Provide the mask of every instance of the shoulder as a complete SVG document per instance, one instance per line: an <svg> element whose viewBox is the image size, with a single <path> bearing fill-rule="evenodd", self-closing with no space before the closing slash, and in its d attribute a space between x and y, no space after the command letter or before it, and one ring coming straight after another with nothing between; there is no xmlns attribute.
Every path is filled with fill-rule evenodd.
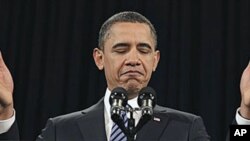
<svg viewBox="0 0 250 141"><path fill-rule="evenodd" d="M167 132L178 133L177 136L182 136L180 135L187 136L188 136L188 140L209 140L210 137L209 136L207 133L205 126L201 117L197 115L191 113L185 112L170 108L159 106L158 105L153 109L155 110L154 114L154 118L158 118L158 122L161 118L162 124L166 125L165 126L165 131L167 136L168 135Z"/></svg>
<svg viewBox="0 0 250 141"><path fill-rule="evenodd" d="M56 123L61 122L72 121L77 119L81 117L82 115L83 117L83 112L81 111L76 111L78 112L73 112L68 114L62 115L52 118L50 118L50 120Z"/></svg>
<svg viewBox="0 0 250 141"><path fill-rule="evenodd" d="M103 101L102 98L99 102L93 105L92 106L80 111L73 112L68 114L57 116L58 117L50 118L50 120L54 123L59 123L70 122L75 121L80 118L86 115L86 114L90 114L99 110L102 110L103 108Z"/></svg>
<svg viewBox="0 0 250 141"><path fill-rule="evenodd" d="M155 108L156 114L157 116L157 114L161 116L161 117L165 117L170 119L171 120L182 122L189 123L187 122L191 123L195 121L196 120L200 120L201 118L200 116L190 113L174 109L170 108L164 107L157 105Z"/></svg>
<svg viewBox="0 0 250 141"><path fill-rule="evenodd" d="M99 101L98 103L88 108L81 111L79 111L63 115L48 119L47 123L45 127L42 131L40 135L39 134L38 139L47 140L55 140L55 138L71 137L73 135L70 133L75 133L76 138L79 134L80 136L79 129L79 120L88 115L94 115L92 114L97 112L94 112L102 107ZM55 134L57 133L62 133L60 134Z"/></svg>

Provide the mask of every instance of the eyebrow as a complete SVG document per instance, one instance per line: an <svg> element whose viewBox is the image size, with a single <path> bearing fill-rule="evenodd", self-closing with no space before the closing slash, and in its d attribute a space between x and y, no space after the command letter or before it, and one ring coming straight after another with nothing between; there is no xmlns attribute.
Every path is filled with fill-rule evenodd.
<svg viewBox="0 0 250 141"><path fill-rule="evenodd" d="M149 49L153 49L152 48L148 43L140 43L136 46L141 47L145 47Z"/></svg>
<svg viewBox="0 0 250 141"><path fill-rule="evenodd" d="M119 43L115 44L112 48L114 49L120 47L128 47L131 45L128 43ZM153 49L152 48L148 43L140 43L136 46L139 47L144 47L149 49Z"/></svg>
<svg viewBox="0 0 250 141"><path fill-rule="evenodd" d="M129 47L130 46L129 43L119 43L115 44L112 48L114 49L122 46L123 47Z"/></svg>

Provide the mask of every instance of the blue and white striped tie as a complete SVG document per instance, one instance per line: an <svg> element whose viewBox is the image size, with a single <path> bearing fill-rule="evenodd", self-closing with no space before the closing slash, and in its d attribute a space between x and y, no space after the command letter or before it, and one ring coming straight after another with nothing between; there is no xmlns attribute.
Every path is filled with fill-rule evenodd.
<svg viewBox="0 0 250 141"><path fill-rule="evenodd" d="M126 136L116 123L113 123L112 130L111 129L111 134L110 141L127 141L127 137ZM125 127L127 127L128 121L128 119L125 112L122 112L122 117L125 124Z"/></svg>

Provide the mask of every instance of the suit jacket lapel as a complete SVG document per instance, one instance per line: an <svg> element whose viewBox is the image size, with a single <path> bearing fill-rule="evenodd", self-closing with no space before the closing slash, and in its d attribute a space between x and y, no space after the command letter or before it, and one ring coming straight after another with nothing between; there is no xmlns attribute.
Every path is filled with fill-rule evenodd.
<svg viewBox="0 0 250 141"><path fill-rule="evenodd" d="M92 107L85 110L83 112L84 115L77 121L83 137L85 141L94 141L101 140L103 141L107 139L106 136L105 126L104 115L104 103L102 98L98 103L93 106Z"/></svg>
<svg viewBox="0 0 250 141"><path fill-rule="evenodd" d="M166 127L169 120L169 118L161 114L162 112L166 112L166 109L161 109L157 104L154 109L154 112L153 119L146 123L138 133L136 139L136 141L147 141L156 140L160 140L160 138Z"/></svg>

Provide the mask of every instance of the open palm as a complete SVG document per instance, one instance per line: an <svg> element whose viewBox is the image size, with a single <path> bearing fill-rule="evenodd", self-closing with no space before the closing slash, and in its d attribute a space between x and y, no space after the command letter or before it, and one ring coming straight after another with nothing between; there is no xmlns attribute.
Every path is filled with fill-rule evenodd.
<svg viewBox="0 0 250 141"><path fill-rule="evenodd" d="M242 100L241 101L241 112L242 116L247 118L250 119L250 62L244 71L242 75L240 84L241 96Z"/></svg>
<svg viewBox="0 0 250 141"><path fill-rule="evenodd" d="M4 62L1 52L0 53L0 114L5 114L6 111L10 111L10 109L13 109L13 99L12 95L14 87L13 80L9 70L8 69Z"/></svg>

